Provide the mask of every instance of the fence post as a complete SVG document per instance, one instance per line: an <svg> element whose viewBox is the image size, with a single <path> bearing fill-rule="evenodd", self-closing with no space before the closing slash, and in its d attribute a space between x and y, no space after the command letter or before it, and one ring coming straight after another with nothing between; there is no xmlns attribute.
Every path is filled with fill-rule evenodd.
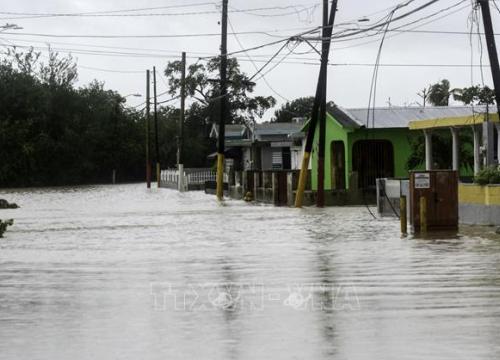
<svg viewBox="0 0 500 360"><path fill-rule="evenodd" d="M406 196L401 196L400 199L400 215L401 233L404 235L408 234L407 233L407 201Z"/></svg>

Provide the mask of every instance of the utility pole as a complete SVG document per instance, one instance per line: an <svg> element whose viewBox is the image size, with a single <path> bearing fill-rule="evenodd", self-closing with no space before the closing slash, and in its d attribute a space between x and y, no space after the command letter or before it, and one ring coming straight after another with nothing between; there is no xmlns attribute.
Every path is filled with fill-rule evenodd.
<svg viewBox="0 0 500 360"><path fill-rule="evenodd" d="M185 95L186 97L185 88L186 64L186 53L182 51L181 74L181 79L180 102L180 122L179 126L178 149L178 168L179 172L178 185L178 190L183 192L184 188L184 156L183 152L184 140L184 133L185 111Z"/></svg>
<svg viewBox="0 0 500 360"><path fill-rule="evenodd" d="M151 188L151 175L150 152L150 143L149 139L150 133L149 129L150 117L150 70L146 70L146 80L147 84L146 93L146 114L145 119L146 125L145 123L146 133L146 175L147 189Z"/></svg>
<svg viewBox="0 0 500 360"><path fill-rule="evenodd" d="M316 130L321 102L322 97L323 81L326 81L326 77L328 62L328 57L331 44L331 40L337 7L338 0L333 0L331 7L329 21L325 32L322 34L324 38L328 39L324 50L324 54L322 53L321 65L320 70L314 103L313 104L312 116L309 124L305 147L299 179L295 201L295 207L302 208L303 196L307 179L309 162L313 144L314 134Z"/></svg>
<svg viewBox="0 0 500 360"><path fill-rule="evenodd" d="M219 130L218 143L217 166L217 178L216 176L217 183L216 194L218 200L223 200L223 191L224 186L223 182L224 164L225 140L225 118L227 114L227 32L228 0L223 0L222 7L221 36L221 48L220 71L220 113Z"/></svg>
<svg viewBox="0 0 500 360"><path fill-rule="evenodd" d="M158 132L158 128L157 105L157 90L156 73L156 69L157 68L153 67L153 83L154 105L154 115L155 137L155 148L156 170L156 174L157 186L159 189L160 185L160 174L161 170L160 161L159 147Z"/></svg>
<svg viewBox="0 0 500 360"><path fill-rule="evenodd" d="M496 102L497 104L497 111L500 119L500 68L494 33L491 16L490 7L488 0L477 0L480 6L481 6L481 10L485 32L486 41L488 50L491 69L494 86Z"/></svg>
<svg viewBox="0 0 500 360"><path fill-rule="evenodd" d="M324 199L324 180L325 158L325 149L326 127L326 102L327 94L326 96L327 88L327 70L326 68L321 81L321 100L319 112L319 137L318 160L317 176L318 180L317 188L317 207L324 207L325 200ZM329 56L326 52L328 40L326 38L326 32L328 24L328 0L323 0L323 20L322 27L323 25L322 36L322 63L324 58Z"/></svg>

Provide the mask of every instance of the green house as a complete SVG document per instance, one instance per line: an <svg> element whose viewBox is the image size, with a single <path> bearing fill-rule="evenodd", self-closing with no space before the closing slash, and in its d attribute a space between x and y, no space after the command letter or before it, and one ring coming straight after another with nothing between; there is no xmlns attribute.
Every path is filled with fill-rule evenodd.
<svg viewBox="0 0 500 360"><path fill-rule="evenodd" d="M434 119L443 116L446 108L395 107L368 109L343 109L335 106L327 115L325 151L325 190L339 190L374 189L377 178L408 178L407 161L411 154L410 140L419 134L409 130L408 125L411 120ZM316 130L312 156L312 189L316 191L318 182L317 175L319 125Z"/></svg>

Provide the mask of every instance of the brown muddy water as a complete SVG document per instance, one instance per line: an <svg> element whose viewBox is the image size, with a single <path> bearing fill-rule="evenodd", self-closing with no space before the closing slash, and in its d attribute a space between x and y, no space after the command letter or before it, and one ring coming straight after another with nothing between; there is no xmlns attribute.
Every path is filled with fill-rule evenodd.
<svg viewBox="0 0 500 360"><path fill-rule="evenodd" d="M0 197L20 204L20 210L0 210L0 218L15 218L15 223L0 241L0 359L383 359L500 359L500 238L492 229L466 228L456 237L436 236L431 239L400 238L398 221L388 219L374 220L364 207L291 210L227 200L223 207L211 196L196 192L180 194L171 190L148 190L141 184L131 185L1 191Z"/></svg>

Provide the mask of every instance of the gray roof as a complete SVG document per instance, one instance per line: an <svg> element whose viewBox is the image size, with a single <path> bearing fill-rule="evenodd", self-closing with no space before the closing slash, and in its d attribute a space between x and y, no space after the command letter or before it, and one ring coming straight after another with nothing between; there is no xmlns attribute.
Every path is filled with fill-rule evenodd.
<svg viewBox="0 0 500 360"><path fill-rule="evenodd" d="M378 128L407 128L410 121L423 120L429 120L454 117L469 116L475 113L486 112L485 106L475 106L474 109L470 106L448 106L434 107L385 107L370 109L369 116L366 108L345 109L339 108L343 114L348 116L348 118L356 123L359 127ZM332 113L332 114L341 124L346 119L339 119Z"/></svg>
<svg viewBox="0 0 500 360"><path fill-rule="evenodd" d="M255 129L255 135L258 136L283 135L290 135L301 131L302 127L304 126L303 123L297 122L292 122L290 123L268 123L256 124Z"/></svg>

